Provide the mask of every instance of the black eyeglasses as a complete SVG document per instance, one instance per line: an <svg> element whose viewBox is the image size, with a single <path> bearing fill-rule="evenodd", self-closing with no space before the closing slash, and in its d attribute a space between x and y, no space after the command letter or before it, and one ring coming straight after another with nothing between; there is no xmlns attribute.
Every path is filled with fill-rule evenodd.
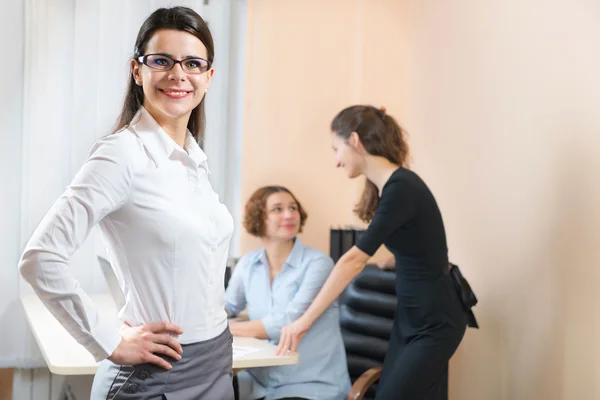
<svg viewBox="0 0 600 400"><path fill-rule="evenodd" d="M167 71L173 68L175 64L179 64L186 73L193 74L200 74L210 70L211 64L208 60L201 58L187 58L183 60L176 60L163 54L148 54L137 58L138 61L153 69L161 71Z"/></svg>

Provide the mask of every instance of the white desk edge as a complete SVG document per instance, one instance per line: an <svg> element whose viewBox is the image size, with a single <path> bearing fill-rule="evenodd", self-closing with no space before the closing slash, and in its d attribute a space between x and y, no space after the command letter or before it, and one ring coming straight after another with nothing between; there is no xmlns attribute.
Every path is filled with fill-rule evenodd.
<svg viewBox="0 0 600 400"><path fill-rule="evenodd" d="M73 338L51 314L36 295L22 296L21 301L24 308L27 320L48 367L51 373L58 375L92 375L96 372L98 364L90 353ZM298 355L275 356L276 345L255 338L239 337L234 337L233 342L234 346L252 347L258 350L242 356L233 354L233 369L241 369L257 367L278 366L296 364L299 359ZM102 316L106 318L116 318L117 311L113 301L109 294L91 295L94 302L98 307ZM60 346L55 345L60 342Z"/></svg>

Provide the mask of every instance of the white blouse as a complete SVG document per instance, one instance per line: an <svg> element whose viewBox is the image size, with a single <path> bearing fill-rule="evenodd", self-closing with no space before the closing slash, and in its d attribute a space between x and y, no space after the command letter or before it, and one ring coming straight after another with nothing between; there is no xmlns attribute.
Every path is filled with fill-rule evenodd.
<svg viewBox="0 0 600 400"><path fill-rule="evenodd" d="M185 151L168 136L146 110L142 107L127 128L103 138L95 144L88 158L68 188L46 214L27 244L19 264L21 274L56 318L98 361L110 356L121 340L117 326L101 319L97 309L68 269L69 259L85 240L93 226L98 224L108 248L109 256L124 295L125 304L118 314L120 320L134 326L151 322L168 321L181 326L184 333L177 338L183 344L211 339L223 332L228 323L224 306L224 275L233 228L232 217L209 184L207 158L188 131Z"/></svg>

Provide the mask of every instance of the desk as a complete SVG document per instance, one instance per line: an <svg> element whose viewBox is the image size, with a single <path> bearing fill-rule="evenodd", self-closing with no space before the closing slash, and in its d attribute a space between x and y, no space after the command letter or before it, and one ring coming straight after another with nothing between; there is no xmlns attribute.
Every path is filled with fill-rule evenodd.
<svg viewBox="0 0 600 400"><path fill-rule="evenodd" d="M98 364L87 350L73 339L70 335L51 314L36 295L29 295L21 299L29 325L51 373L58 375L91 375L95 374ZM253 338L241 337L234 337L233 344L234 348L233 363L233 369L239 370L248 368L297 364L299 355L287 356L275 356L276 346L268 342ZM91 296L103 317L107 320L115 320L115 326L117 326L116 320L117 310L110 294ZM246 355L239 350L247 350Z"/></svg>

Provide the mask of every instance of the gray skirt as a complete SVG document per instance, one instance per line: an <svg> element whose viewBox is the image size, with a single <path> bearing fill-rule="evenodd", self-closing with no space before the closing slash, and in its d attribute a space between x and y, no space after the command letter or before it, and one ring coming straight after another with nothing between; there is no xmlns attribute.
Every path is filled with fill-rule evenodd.
<svg viewBox="0 0 600 400"><path fill-rule="evenodd" d="M233 338L228 327L224 332L212 339L206 341L183 345L182 359L178 361L163 356L172 366L172 370L166 370L154 364L122 365L117 365L108 360L101 361L95 376L91 392L91 400L127 400L131 399L166 400L233 400L234 396L232 380L232 346Z"/></svg>

